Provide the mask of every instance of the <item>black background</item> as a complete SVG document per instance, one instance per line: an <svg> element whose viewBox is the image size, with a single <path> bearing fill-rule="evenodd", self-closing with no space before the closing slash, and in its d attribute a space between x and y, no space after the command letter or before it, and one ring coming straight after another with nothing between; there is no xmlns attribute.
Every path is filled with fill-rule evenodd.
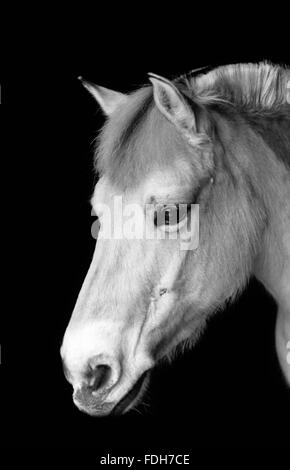
<svg viewBox="0 0 290 470"><path fill-rule="evenodd" d="M6 33L6 48L2 72L2 147L9 168L2 173L5 192L3 208L9 207L4 233L9 240L3 246L3 259L8 253L7 286L2 294L6 302L2 312L1 344L2 348L0 413L1 419L2 443L7 447L66 449L68 454L87 456L96 460L107 451L117 455L183 450L192 454L196 448L262 447L289 446L290 395L279 368L274 347L275 302L254 279L237 302L211 320L205 333L195 348L178 357L172 365L162 364L153 373L149 392L145 399L149 406L140 406L140 413L132 412L120 418L95 419L82 414L73 406L70 387L63 376L59 352L63 334L94 250L94 242L90 233L92 221L89 202L94 183L93 166L93 139L104 120L101 112L77 79L79 75L106 87L127 92L147 82L147 72L153 72L170 78L198 67L240 62L254 62L266 59L278 63L289 63L287 31L282 25L273 30L271 21L261 24L249 17L240 29L233 19L223 25L211 15L212 23L206 18L195 19L192 11L183 11L180 18L174 18L185 27L177 31L173 22L161 25L151 17L124 25L122 18L113 24L110 16L93 16L90 23L80 18L72 23L69 15L58 22L56 17L46 23L38 22L32 33L28 25L17 34L17 26Z"/></svg>

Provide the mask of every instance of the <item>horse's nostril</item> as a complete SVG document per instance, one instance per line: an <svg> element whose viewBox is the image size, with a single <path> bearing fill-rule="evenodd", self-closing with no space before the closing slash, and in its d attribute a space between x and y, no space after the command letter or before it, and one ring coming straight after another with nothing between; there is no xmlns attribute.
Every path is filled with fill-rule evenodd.
<svg viewBox="0 0 290 470"><path fill-rule="evenodd" d="M86 376L88 384L88 389L92 392L99 390L99 389L104 387L107 383L108 382L111 375L111 370L110 366L103 364L99 364L101 365L97 365L93 370L91 367Z"/></svg>

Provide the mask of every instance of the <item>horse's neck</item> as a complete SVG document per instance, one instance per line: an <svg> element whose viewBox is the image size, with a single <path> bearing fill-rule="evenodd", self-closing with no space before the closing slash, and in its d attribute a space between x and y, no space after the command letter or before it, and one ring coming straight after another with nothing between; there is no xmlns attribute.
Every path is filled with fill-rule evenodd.
<svg viewBox="0 0 290 470"><path fill-rule="evenodd" d="M255 274L273 296L278 304L275 337L276 350L280 365L287 383L290 387L290 281L290 172L280 163L276 162L278 167L273 175L274 188L276 185L276 192L268 195L272 198L269 214L269 222L262 241L262 248L256 264Z"/></svg>
<svg viewBox="0 0 290 470"><path fill-rule="evenodd" d="M255 270L255 275L265 286L275 299L280 307L290 312L290 171L281 163L277 161L274 163L273 174L269 176L269 181L266 188L271 188L267 198L269 202L269 219L267 227L263 235L261 251L257 259Z"/></svg>

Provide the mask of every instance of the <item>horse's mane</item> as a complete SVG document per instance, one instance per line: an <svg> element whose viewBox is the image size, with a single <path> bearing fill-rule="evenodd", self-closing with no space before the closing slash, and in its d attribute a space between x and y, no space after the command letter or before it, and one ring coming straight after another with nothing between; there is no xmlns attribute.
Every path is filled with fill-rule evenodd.
<svg viewBox="0 0 290 470"><path fill-rule="evenodd" d="M194 95L197 100L206 104L217 103L228 103L233 105L238 108L242 108L250 112L265 111L275 111L289 104L289 98L287 102L289 91L289 87L287 88L290 78L290 69L285 67L264 62L257 64L240 64L221 66L205 74L188 74L181 77L177 82L185 82L189 90L193 90Z"/></svg>

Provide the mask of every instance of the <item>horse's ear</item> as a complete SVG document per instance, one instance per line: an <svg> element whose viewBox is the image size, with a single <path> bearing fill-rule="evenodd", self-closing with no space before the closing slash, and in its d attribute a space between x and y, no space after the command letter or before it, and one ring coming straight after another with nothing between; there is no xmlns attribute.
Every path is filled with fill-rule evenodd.
<svg viewBox="0 0 290 470"><path fill-rule="evenodd" d="M99 104L103 111L107 116L111 115L120 104L124 103L127 99L127 95L114 91L85 80L81 77L78 77L81 82L85 88L89 91Z"/></svg>
<svg viewBox="0 0 290 470"><path fill-rule="evenodd" d="M149 78L153 85L154 100L159 110L173 123L179 128L184 131L187 132L191 131L196 132L196 122L194 113L182 95L172 82L160 76L150 73Z"/></svg>

